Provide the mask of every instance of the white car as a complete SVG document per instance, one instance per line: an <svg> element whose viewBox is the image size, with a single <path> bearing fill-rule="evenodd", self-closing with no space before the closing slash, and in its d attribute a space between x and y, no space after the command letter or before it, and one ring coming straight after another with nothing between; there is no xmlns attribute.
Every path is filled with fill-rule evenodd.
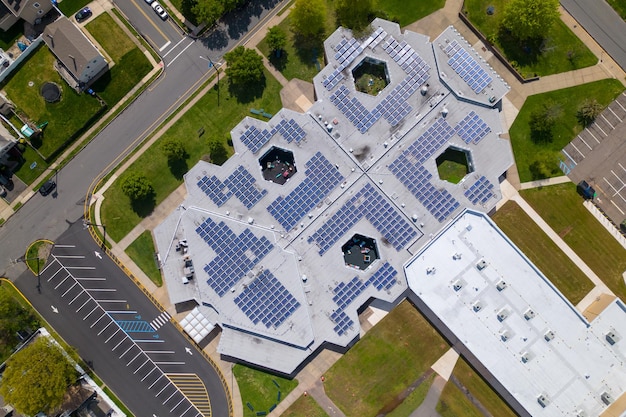
<svg viewBox="0 0 626 417"><path fill-rule="evenodd" d="M150 4L154 3L155 0L145 0L146 3L150 5Z"/></svg>
<svg viewBox="0 0 626 417"><path fill-rule="evenodd" d="M154 1L151 6L160 18L165 21L167 19L168 15L167 13L161 5L156 1Z"/></svg>

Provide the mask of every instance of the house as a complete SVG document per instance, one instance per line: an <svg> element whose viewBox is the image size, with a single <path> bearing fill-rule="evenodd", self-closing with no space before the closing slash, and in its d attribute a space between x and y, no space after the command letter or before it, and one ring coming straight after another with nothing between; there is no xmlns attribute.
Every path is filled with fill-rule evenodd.
<svg viewBox="0 0 626 417"><path fill-rule="evenodd" d="M67 18L63 16L48 25L43 32L43 40L58 60L56 68L60 74L71 87L77 90L84 90L101 75L108 70L108 63L92 42L86 37L82 31Z"/></svg>
<svg viewBox="0 0 626 417"><path fill-rule="evenodd" d="M31 24L37 24L54 6L50 0L0 0L0 29L6 31L20 19L22 19Z"/></svg>
<svg viewBox="0 0 626 417"><path fill-rule="evenodd" d="M4 165L8 164L9 153L14 146L17 142L11 133L7 130L3 124L0 124L0 165Z"/></svg>

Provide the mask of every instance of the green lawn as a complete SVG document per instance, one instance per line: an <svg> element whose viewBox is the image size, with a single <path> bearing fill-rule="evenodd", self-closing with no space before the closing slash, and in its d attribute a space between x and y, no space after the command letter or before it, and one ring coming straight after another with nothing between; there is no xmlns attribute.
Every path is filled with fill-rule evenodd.
<svg viewBox="0 0 626 417"><path fill-rule="evenodd" d="M59 2L58 7L66 16L70 17L74 14L79 10L91 2L91 0L63 0Z"/></svg>
<svg viewBox="0 0 626 417"><path fill-rule="evenodd" d="M607 0L607 1L624 20L626 20L626 0Z"/></svg>
<svg viewBox="0 0 626 417"><path fill-rule="evenodd" d="M28 185L33 184L31 183L40 176L48 165L45 160L41 158L37 152L29 146L26 146L25 150L22 154L23 158L19 163L17 168L13 173L21 180ZM30 167L33 162L37 163L36 167L32 169Z"/></svg>
<svg viewBox="0 0 626 417"><path fill-rule="evenodd" d="M626 251L587 210L582 204L583 200L577 193L575 184L569 183L558 185L520 191L521 195L564 240L616 295L626 301L626 288L622 274L626 269Z"/></svg>
<svg viewBox="0 0 626 417"><path fill-rule="evenodd" d="M436 410L440 415L442 417L457 417L461 416L466 417L483 417L483 415L478 409L452 381L448 381L445 386L437 404Z"/></svg>
<svg viewBox="0 0 626 417"><path fill-rule="evenodd" d="M461 357L457 362L453 371L453 374L460 382L464 386L468 389L472 396L476 399L489 411L492 416L505 417L515 417L516 415L507 404L484 380L480 375L473 370L465 360ZM447 385L452 385L449 381ZM465 396L459 392L459 394Z"/></svg>
<svg viewBox="0 0 626 417"><path fill-rule="evenodd" d="M120 100L148 74L152 68L151 64L144 54L112 18L109 14L105 13L96 18L86 26L90 33L107 52L115 64L110 71L104 74L91 87L106 101L109 106L113 106Z"/></svg>
<svg viewBox="0 0 626 417"><path fill-rule="evenodd" d="M405 300L375 326L326 372L325 392L346 415L363 417L374 416L385 406L394 402L397 396L424 373L449 347L447 343L425 319L412 304Z"/></svg>
<svg viewBox="0 0 626 417"><path fill-rule="evenodd" d="M243 365L238 364L233 367L233 371L241 394L241 398L243 406L244 417L256 417L258 412L264 411L269 413L269 408L278 403L288 395L291 391L297 387L298 381L294 379L287 379L251 368ZM280 391L280 401L278 396ZM252 411L248 405L252 406Z"/></svg>
<svg viewBox="0 0 626 417"><path fill-rule="evenodd" d="M281 417L328 417L328 415L311 396L302 396L296 400L286 411L281 414Z"/></svg>
<svg viewBox="0 0 626 417"><path fill-rule="evenodd" d="M376 5L378 9L384 11L390 20L397 20L402 28L444 7L445 5L445 0L378 0Z"/></svg>
<svg viewBox="0 0 626 417"><path fill-rule="evenodd" d="M135 263L150 279L153 283L159 287L162 286L162 279L161 274L155 262L154 253L155 255L155 250L151 232L146 230L132 243L127 247L125 251L127 254Z"/></svg>
<svg viewBox="0 0 626 417"><path fill-rule="evenodd" d="M440 178L455 184L458 184L468 173L468 164L467 157L464 152L449 148L442 154L436 158L437 169Z"/></svg>
<svg viewBox="0 0 626 417"><path fill-rule="evenodd" d="M436 375L433 373L429 378L424 381L404 399L402 403L400 404L390 412L385 415L387 417L408 417L422 404L433 382Z"/></svg>
<svg viewBox="0 0 626 417"><path fill-rule="evenodd" d="M582 300L587 293L595 286L588 278L559 248L514 201L509 201L495 213L492 218L500 228L530 260L534 263L571 303L575 305Z"/></svg>
<svg viewBox="0 0 626 417"><path fill-rule="evenodd" d="M71 89L53 68L55 58L46 46L42 46L30 56L20 68L5 83L4 88L9 98L15 103L18 112L22 112L35 123L49 122L45 129L42 141L33 141L34 146L47 158L68 142L79 132L86 127L101 110L100 105L97 100L86 94L79 95ZM46 103L39 93L41 86L48 81L54 82L62 88L62 99L56 103Z"/></svg>
<svg viewBox="0 0 626 417"><path fill-rule="evenodd" d="M564 72L591 66L597 64L597 59L591 52L561 20L547 30L543 41L521 45L517 40L509 39L499 31L503 10L507 0L466 0L464 10L469 19L489 40L495 44L506 57L508 61L516 67L524 77L542 76ZM485 13L488 6L495 6L495 12L492 16Z"/></svg>
<svg viewBox="0 0 626 417"><path fill-rule="evenodd" d="M209 153L209 143L217 141L225 147L229 157L233 149L227 145L230 130L246 116L250 115L249 108L262 108L273 115L281 108L280 91L281 86L270 74L265 73L266 86L248 91L249 95L242 103L229 90L227 77L220 79L220 107L217 107L217 91L215 87L179 120L147 151L138 158L128 170L142 172L150 179L155 191L155 200L133 208L128 198L122 193L119 181L106 191L101 214L108 233L114 241L118 241L122 238L145 217L150 214L155 207L183 182L183 174L194 164ZM185 138L184 143L188 157L181 163L169 167L166 157L159 148L160 142L169 138ZM197 131L203 127L206 133L199 137Z"/></svg>
<svg viewBox="0 0 626 417"><path fill-rule="evenodd" d="M0 319L0 330L4 332L0 340L0 363L3 363L11 354L14 348L20 343L16 333L9 331L8 327L12 327L10 323L24 323L34 331L39 327L40 323L39 317L22 296L20 296L13 286L5 281L0 281L0 310L3 316ZM8 324L4 319L9 317L13 318ZM36 283L36 278L32 277L34 286Z"/></svg>
<svg viewBox="0 0 626 417"><path fill-rule="evenodd" d="M548 152L553 156L554 163L558 165L559 152L583 129L576 117L576 113L579 106L584 100L594 98L602 105L607 105L625 89L617 79L607 79L573 87L535 95L528 97L515 120L509 131L514 155L521 182L526 182L535 179L531 170L531 166L536 159L537 154L543 151ZM548 102L554 103L560 107L560 114L552 131L553 140L549 143L536 143L531 139L529 125L530 115L534 112L539 110Z"/></svg>

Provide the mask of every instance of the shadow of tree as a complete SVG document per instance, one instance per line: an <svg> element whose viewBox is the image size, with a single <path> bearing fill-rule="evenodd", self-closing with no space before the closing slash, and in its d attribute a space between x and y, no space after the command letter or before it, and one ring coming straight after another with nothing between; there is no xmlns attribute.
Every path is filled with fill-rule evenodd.
<svg viewBox="0 0 626 417"><path fill-rule="evenodd" d="M154 191L149 195L143 199L135 200L131 200L131 208L136 214L142 218L144 218L151 214L156 206L156 195Z"/></svg>
<svg viewBox="0 0 626 417"><path fill-rule="evenodd" d="M259 82L240 84L236 84L229 81L228 88L229 94L235 98L238 103L244 104L252 102L262 97L264 90L266 86L266 80L264 76Z"/></svg>
<svg viewBox="0 0 626 417"><path fill-rule="evenodd" d="M219 50L223 49L227 47L229 42L229 38L226 30L222 27L216 27L209 31L207 35L203 36L201 39L202 44L207 48L211 50Z"/></svg>
<svg viewBox="0 0 626 417"><path fill-rule="evenodd" d="M301 62L306 64L310 64L316 60L318 52L323 50L323 42L321 36L310 38L304 37L296 34L294 37L294 46L296 50L297 55Z"/></svg>
<svg viewBox="0 0 626 417"><path fill-rule="evenodd" d="M288 60L289 60L289 55L287 51L282 50L280 55L281 56L277 57L275 52L271 52L268 59L271 64L279 71L281 72L286 68Z"/></svg>
<svg viewBox="0 0 626 417"><path fill-rule="evenodd" d="M176 179L181 180L186 172L189 170L187 161L188 155L186 154L183 158L170 160L168 162L168 166L172 174Z"/></svg>
<svg viewBox="0 0 626 417"><path fill-rule="evenodd" d="M498 30L498 41L503 52L509 62L515 61L522 67L530 66L534 65L542 54L542 46L544 43L544 38L535 38L524 40L520 40L516 37L507 29L502 26L500 26Z"/></svg>

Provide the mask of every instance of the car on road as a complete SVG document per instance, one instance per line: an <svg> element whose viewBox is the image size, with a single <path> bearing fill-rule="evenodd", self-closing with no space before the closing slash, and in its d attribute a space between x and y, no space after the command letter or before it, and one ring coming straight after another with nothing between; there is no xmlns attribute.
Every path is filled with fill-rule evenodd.
<svg viewBox="0 0 626 417"><path fill-rule="evenodd" d="M39 189L39 191L42 196L46 196L52 192L56 187L56 183L52 180L47 180Z"/></svg>
<svg viewBox="0 0 626 417"><path fill-rule="evenodd" d="M84 7L84 8L78 11L74 16L77 22L82 22L92 16L92 12L89 7Z"/></svg>
<svg viewBox="0 0 626 417"><path fill-rule="evenodd" d="M161 5L156 1L154 1L151 6L160 18L165 21L167 19L168 15L167 13Z"/></svg>
<svg viewBox="0 0 626 417"><path fill-rule="evenodd" d="M146 3L150 5L156 1L154 0L145 0Z"/></svg>

